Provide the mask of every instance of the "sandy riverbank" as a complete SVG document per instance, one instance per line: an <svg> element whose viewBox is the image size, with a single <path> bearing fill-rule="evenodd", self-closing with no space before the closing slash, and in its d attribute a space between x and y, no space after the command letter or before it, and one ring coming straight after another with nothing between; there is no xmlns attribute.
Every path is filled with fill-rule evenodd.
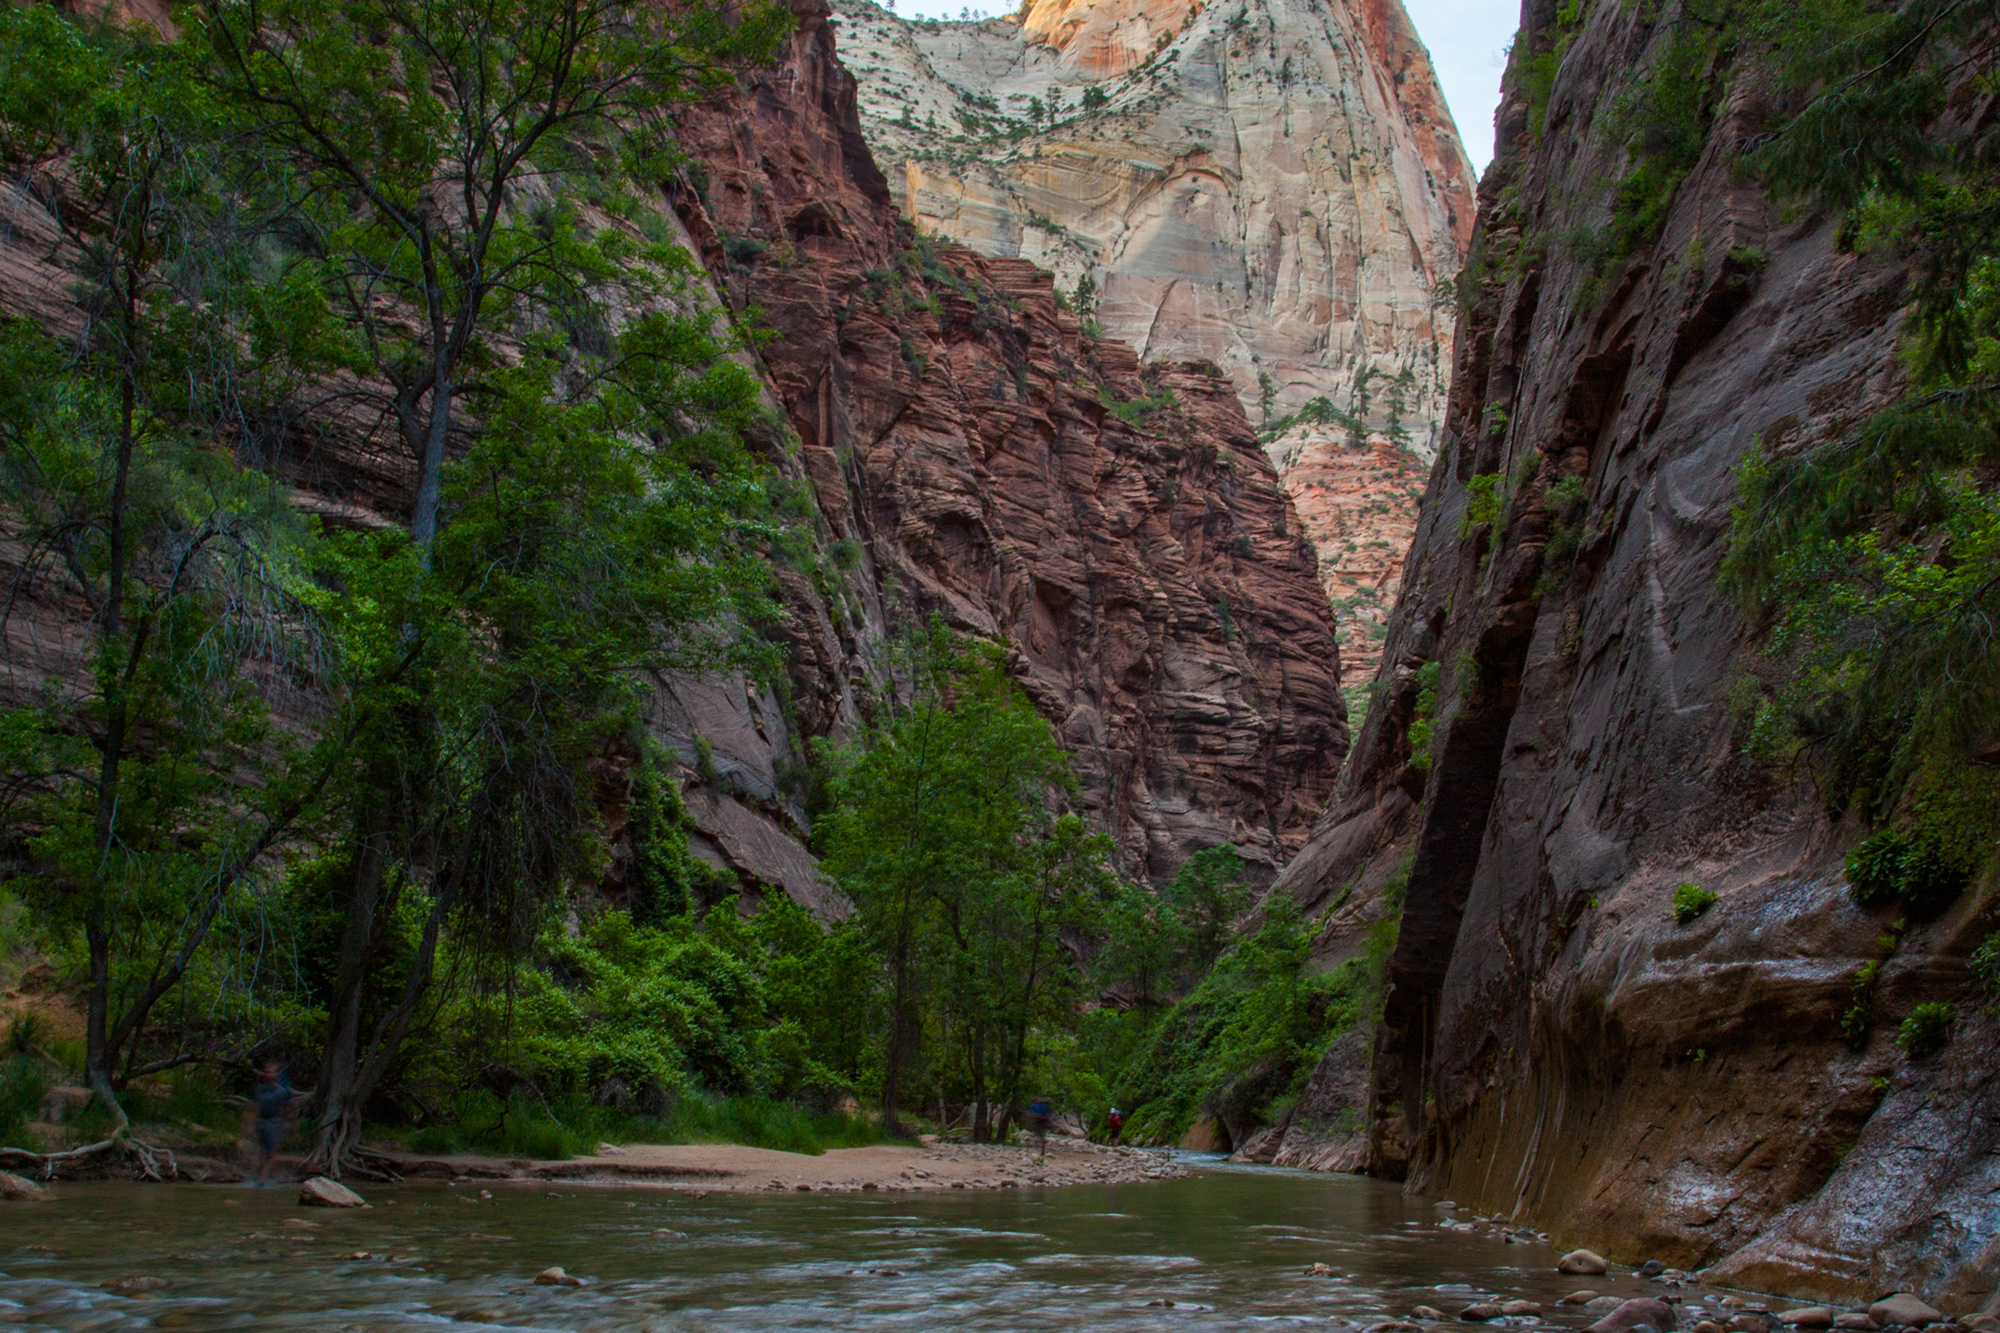
<svg viewBox="0 0 2000 1333"><path fill-rule="evenodd" d="M1044 1160L1030 1147L935 1143L882 1145L830 1150L816 1156L729 1144L631 1145L600 1155L551 1162L466 1155L428 1156L390 1154L406 1177L432 1179L642 1182L713 1191L890 1191L1039 1186L1167 1179L1186 1175L1186 1168L1164 1151L1107 1147L1069 1138L1050 1139Z"/></svg>

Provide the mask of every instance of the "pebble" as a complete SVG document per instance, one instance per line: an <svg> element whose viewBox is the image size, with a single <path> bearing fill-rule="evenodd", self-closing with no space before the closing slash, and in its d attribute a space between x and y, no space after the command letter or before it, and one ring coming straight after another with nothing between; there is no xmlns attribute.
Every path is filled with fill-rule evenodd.
<svg viewBox="0 0 2000 1333"><path fill-rule="evenodd" d="M1556 1271L1565 1274L1600 1275L1607 1272L1609 1266L1606 1260L1594 1252L1579 1248L1564 1255L1557 1262Z"/></svg>
<svg viewBox="0 0 2000 1333"><path fill-rule="evenodd" d="M1869 1308L1868 1313L1877 1324L1921 1327L1929 1324L1943 1322L1944 1318L1940 1312L1911 1293L1897 1292L1875 1302Z"/></svg>
<svg viewBox="0 0 2000 1333"><path fill-rule="evenodd" d="M583 1285L583 1279L568 1274L562 1266L553 1266L541 1271L534 1280L536 1286L552 1286L579 1287Z"/></svg>

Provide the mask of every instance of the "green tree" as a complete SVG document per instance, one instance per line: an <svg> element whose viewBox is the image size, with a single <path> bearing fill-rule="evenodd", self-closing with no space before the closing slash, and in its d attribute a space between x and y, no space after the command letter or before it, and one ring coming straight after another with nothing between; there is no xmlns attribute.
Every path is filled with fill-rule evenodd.
<svg viewBox="0 0 2000 1333"><path fill-rule="evenodd" d="M861 925L887 971L889 1018L882 1085L885 1128L901 1133L897 1114L907 1071L917 1058L926 1017L941 1021L955 1044L977 1108L988 1103L993 1065L1015 1049L999 1011L1011 1005L1015 1021L1032 1006L1040 980L1026 977L1038 963L1017 952L1025 942L1033 955L1054 925L1045 896L1075 874L1070 864L1091 851L1073 838L1050 853L1047 883L1032 873L1036 834L1053 828L1049 805L1074 782L1048 725L1004 673L995 648L956 644L935 624L914 655L912 700L871 732L859 756L830 753L834 807L814 829L825 872L857 903Z"/></svg>
<svg viewBox="0 0 2000 1333"><path fill-rule="evenodd" d="M333 375L329 399L371 406L416 468L408 534L347 535L321 571L344 651L343 705L360 741L344 775L349 873L333 907L343 918L319 1087L314 1168L334 1175L356 1166L363 1105L390 1069L428 993L448 922L465 950L505 960L531 948L547 904L594 865L596 812L587 766L631 724L644 671L717 662L733 627L759 613L762 570L753 548L769 534L737 521L758 507L759 481L740 434L757 415L757 388L695 294L685 252L641 240L643 214L618 182L652 180L671 157L668 108L728 80L738 62L767 55L791 19L777 8L528 0L446 5L413 0L210 2L197 9L213 87L261 149L286 167L245 187L283 186L289 209L283 314L269 329L274 352ZM421 900L424 923L396 1004L364 1025L360 997L406 896Z"/></svg>
<svg viewBox="0 0 2000 1333"><path fill-rule="evenodd" d="M1186 957L1196 976L1212 967L1233 939L1235 921L1249 905L1250 891L1244 879L1242 860L1233 845L1225 844L1195 853L1178 870L1165 895L1186 933Z"/></svg>
<svg viewBox="0 0 2000 1333"><path fill-rule="evenodd" d="M0 328L0 508L23 562L0 622L15 661L47 659L16 637L15 613L25 598L86 611L83 656L56 664L38 698L0 718L16 820L30 829L26 891L45 929L83 937L87 1081L112 1116L110 1147L131 1147L151 1175L158 1163L130 1134L118 1092L130 1078L215 1052L179 1049L156 1063L135 1058L157 1007L186 977L216 922L240 897L261 859L310 806L317 790L288 776L292 747L266 727L264 699L246 666L255 660L268 684L304 662L298 562L304 535L272 483L242 468L218 439L245 438L247 368L232 323L243 311L240 233L222 182L220 126L176 47L38 7L0 12L0 157L14 179L28 179L70 278L70 304L47 333L21 321Z"/></svg>

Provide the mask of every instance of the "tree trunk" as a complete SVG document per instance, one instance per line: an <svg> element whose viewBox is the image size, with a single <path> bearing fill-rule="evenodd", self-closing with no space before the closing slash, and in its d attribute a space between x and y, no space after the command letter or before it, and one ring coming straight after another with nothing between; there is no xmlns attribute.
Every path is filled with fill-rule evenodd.
<svg viewBox="0 0 2000 1333"><path fill-rule="evenodd" d="M338 1178L360 1135L360 1106L355 1094L359 1071L363 993L378 946L382 923L393 914L396 889L391 887L384 902L389 875L388 839L395 820L386 808L369 820L357 842L343 921L333 991L328 1000L328 1028L319 1077L315 1144L307 1170Z"/></svg>

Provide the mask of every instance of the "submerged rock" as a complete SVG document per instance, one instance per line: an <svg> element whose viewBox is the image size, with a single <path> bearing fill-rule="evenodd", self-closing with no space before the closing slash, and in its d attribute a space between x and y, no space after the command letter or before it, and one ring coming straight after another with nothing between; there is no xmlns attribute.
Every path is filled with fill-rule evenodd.
<svg viewBox="0 0 2000 1333"><path fill-rule="evenodd" d="M102 1289L118 1295L133 1296L162 1290L169 1284L165 1279L150 1275L136 1275L108 1281L101 1284Z"/></svg>
<svg viewBox="0 0 2000 1333"><path fill-rule="evenodd" d="M1442 1311L1434 1307L1426 1305L1421 1305L1412 1310L1412 1318L1419 1320L1436 1322L1445 1320L1448 1316Z"/></svg>
<svg viewBox="0 0 2000 1333"><path fill-rule="evenodd" d="M1642 1327L1649 1327L1662 1333L1669 1333L1677 1328L1677 1317L1671 1306L1657 1299L1648 1297L1623 1301L1587 1328L1586 1333L1632 1333ZM1590 1308L1596 1307L1596 1302L1592 1302Z"/></svg>
<svg viewBox="0 0 2000 1333"><path fill-rule="evenodd" d="M301 1206L340 1208L366 1207L365 1199L344 1185L325 1176L316 1176L301 1183L298 1201Z"/></svg>
<svg viewBox="0 0 2000 1333"><path fill-rule="evenodd" d="M534 1280L536 1286L546 1286L580 1287L584 1284L581 1278L568 1274L562 1266L553 1266L540 1271Z"/></svg>
<svg viewBox="0 0 2000 1333"><path fill-rule="evenodd" d="M48 1201L52 1196L46 1187L25 1177L12 1173L0 1171L0 1199L23 1201Z"/></svg>

